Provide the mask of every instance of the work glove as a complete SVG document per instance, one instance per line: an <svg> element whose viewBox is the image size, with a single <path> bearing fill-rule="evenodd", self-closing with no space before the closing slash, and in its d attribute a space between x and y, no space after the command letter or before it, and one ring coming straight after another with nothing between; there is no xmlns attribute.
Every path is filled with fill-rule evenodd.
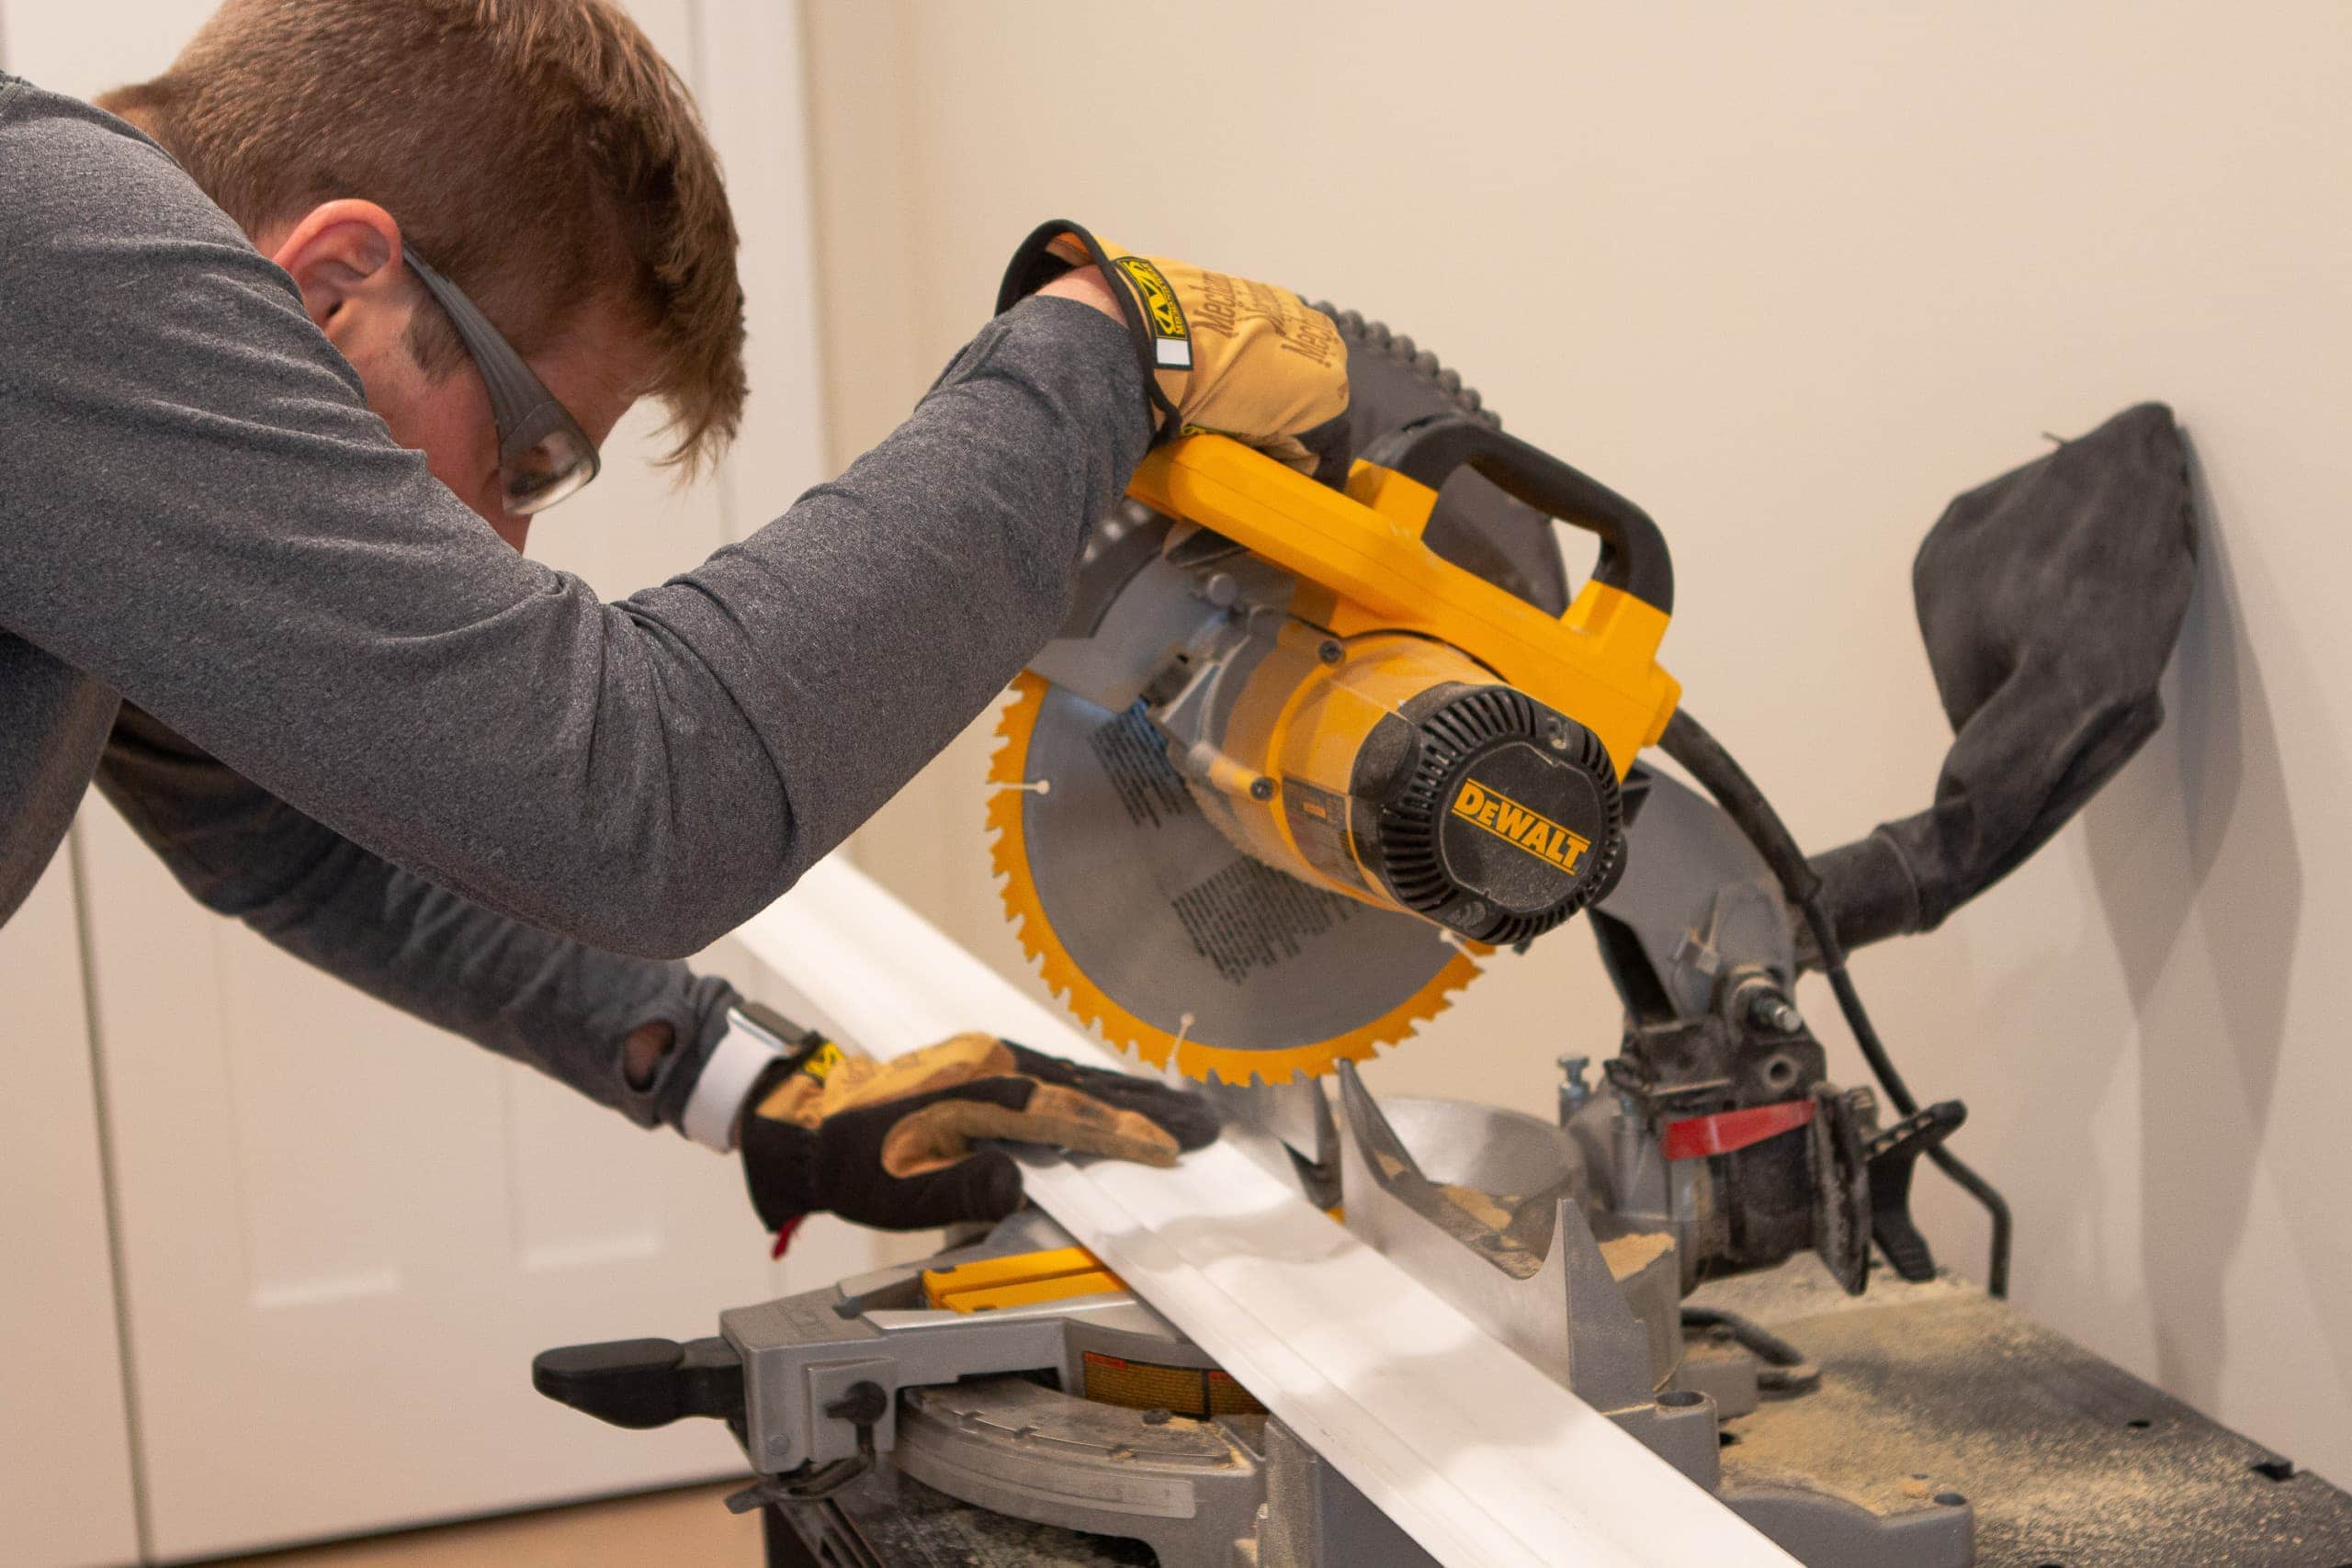
<svg viewBox="0 0 2352 1568"><path fill-rule="evenodd" d="M1331 320L1290 291L1168 259L1135 255L1064 220L1044 223L1023 243L1006 270L996 308L1000 314L1070 269L1097 265L1121 302L1143 371L1155 443L1202 431L1227 434L1331 484L1344 481L1351 456L1346 415L1349 394L1346 348Z"/></svg>
<svg viewBox="0 0 2352 1568"><path fill-rule="evenodd" d="M975 1147L977 1139L1008 1139L1166 1167L1217 1137L1217 1116L1203 1099L1139 1077L1081 1066L981 1033L967 1033L889 1061L877 1061L813 1038L767 1067L745 1101L741 1146L752 1203L782 1246L805 1214L823 1211L879 1229L908 1230L1003 1218L1022 1201L1021 1169L1002 1149Z"/></svg>

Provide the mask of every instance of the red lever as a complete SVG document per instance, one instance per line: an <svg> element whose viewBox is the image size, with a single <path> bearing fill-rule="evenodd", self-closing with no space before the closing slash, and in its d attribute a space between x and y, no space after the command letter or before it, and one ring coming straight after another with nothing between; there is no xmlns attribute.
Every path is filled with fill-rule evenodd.
<svg viewBox="0 0 2352 1568"><path fill-rule="evenodd" d="M1663 1133L1663 1154L1668 1160L1674 1161L1730 1153L1804 1126L1814 1119L1817 1107L1811 1098L1714 1113L1668 1123Z"/></svg>

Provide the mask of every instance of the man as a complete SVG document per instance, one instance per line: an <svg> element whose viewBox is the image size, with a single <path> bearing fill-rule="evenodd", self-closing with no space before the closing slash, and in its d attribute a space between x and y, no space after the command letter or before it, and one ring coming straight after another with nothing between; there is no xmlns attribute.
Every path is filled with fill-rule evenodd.
<svg viewBox="0 0 2352 1568"><path fill-rule="evenodd" d="M1017 260L1001 309L896 434L752 538L615 605L520 556L530 517L594 475L596 446L639 396L664 400L684 464L707 458L732 434L744 392L733 229L714 159L674 73L606 0L230 0L164 76L104 100L122 119L0 76L0 919L24 897L92 776L203 902L384 999L548 1071L640 1122L742 1148L756 1205L773 1224L819 1207L896 1226L996 1214L1018 1200L1016 1168L969 1139L1009 1133L1157 1160L1215 1134L1193 1100L1112 1075L1082 1077L988 1040L951 1041L908 1071L840 1070L820 1042L737 1018L729 988L675 964L779 895L954 736L1058 625L1076 552L1152 438L1190 425L1225 430L1306 464L1346 403L1341 351L1289 295L1111 253L1077 231L1041 231Z"/></svg>

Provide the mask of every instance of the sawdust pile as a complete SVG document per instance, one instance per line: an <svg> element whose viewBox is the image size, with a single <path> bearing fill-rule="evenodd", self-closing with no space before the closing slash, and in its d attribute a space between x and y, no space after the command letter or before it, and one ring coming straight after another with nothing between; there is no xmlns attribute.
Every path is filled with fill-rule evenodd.
<svg viewBox="0 0 2352 1568"><path fill-rule="evenodd" d="M1938 1506L1937 1495L1956 1493L1977 1505L1979 1561L2143 1568L2260 1562L2334 1568L2339 1529L2352 1533L2352 1508L2335 1508L2322 1483L2276 1483L2251 1468L2265 1452L2213 1427L2183 1405L1970 1289L1957 1286L1895 1305L1855 1305L1776 1326L1824 1369L1815 1391L1768 1401L1754 1414L1724 1423L1736 1440L1723 1452L1726 1483L1805 1483L1882 1513Z"/></svg>

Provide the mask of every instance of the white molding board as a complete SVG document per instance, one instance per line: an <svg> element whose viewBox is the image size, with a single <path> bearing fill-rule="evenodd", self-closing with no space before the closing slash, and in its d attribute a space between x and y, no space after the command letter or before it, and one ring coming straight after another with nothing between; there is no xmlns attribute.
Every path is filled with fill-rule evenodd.
<svg viewBox="0 0 2352 1568"><path fill-rule="evenodd" d="M1114 1162L1033 1161L1028 1192L1067 1229L1205 1349L1440 1562L1454 1568L1792 1565L1795 1561L1602 1416L1476 1328L1464 1316L1230 1147L1213 1145L1167 1171ZM877 1055L894 1055L976 1026L1089 1065L1124 1066L837 856L814 868L793 892L741 929L735 937L804 1001L808 1021Z"/></svg>

